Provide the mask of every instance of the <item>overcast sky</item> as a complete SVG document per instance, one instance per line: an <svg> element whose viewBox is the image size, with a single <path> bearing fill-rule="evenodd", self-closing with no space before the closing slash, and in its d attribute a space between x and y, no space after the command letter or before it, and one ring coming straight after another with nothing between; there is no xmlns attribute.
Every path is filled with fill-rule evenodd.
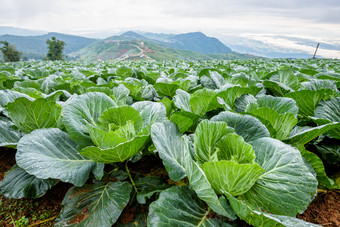
<svg viewBox="0 0 340 227"><path fill-rule="evenodd" d="M201 31L208 35L214 36L252 34L256 36L264 34L274 34L289 35L317 39L340 44L340 0L233 0L113 0L0 0L0 26L13 26L30 29L60 32L65 32L73 34L83 34L94 31L119 32L129 30L140 30L154 32L179 33L197 31Z"/></svg>

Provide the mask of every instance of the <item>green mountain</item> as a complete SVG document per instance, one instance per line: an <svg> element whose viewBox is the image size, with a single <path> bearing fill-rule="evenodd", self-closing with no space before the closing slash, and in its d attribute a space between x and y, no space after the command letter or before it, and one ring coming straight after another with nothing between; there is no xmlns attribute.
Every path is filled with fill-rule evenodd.
<svg viewBox="0 0 340 227"><path fill-rule="evenodd" d="M241 54L235 52L208 54L199 53L194 51L173 48L164 46L161 42L146 38L136 33L131 32L118 36L113 36L104 40L100 40L74 53L70 54L73 58L90 61L103 60L129 60L133 61L140 60L154 60L158 61L167 60L209 60L220 59L218 60L227 59L241 59L252 58L253 56Z"/></svg>
<svg viewBox="0 0 340 227"><path fill-rule="evenodd" d="M47 53L47 47L46 40L54 36L58 39L63 41L67 44L64 49L64 54L68 54L79 50L98 40L95 39L91 39L79 36L69 35L58 33L48 33L48 34L36 36L24 36L8 35L4 35L0 36L0 41L7 41L11 44L14 44L19 51L23 52L23 59L41 59L45 57Z"/></svg>
<svg viewBox="0 0 340 227"><path fill-rule="evenodd" d="M151 33L145 33L145 35L130 31L129 31L122 34L121 36L157 42L158 45L177 49L188 50L196 52L203 54L210 54L215 53L221 54L232 53L232 50L217 39L212 37L209 37L204 34L200 32L194 32L182 34L175 35L171 34L168 35Z"/></svg>
<svg viewBox="0 0 340 227"><path fill-rule="evenodd" d="M23 59L43 59L47 53L47 47L46 40L54 36L58 39L64 41L66 44L64 52L68 59L76 59L92 61L99 60L131 60L133 61L146 59L159 61L164 60L191 60L236 59L253 58L251 56L234 52L215 38L209 37L199 32L175 35L171 34L165 34L147 33L147 35L140 34L135 32L130 31L118 36L113 36L103 40L92 39L79 36L69 35L58 33L49 33L44 35L30 36L6 35L0 36L0 41L7 41L11 44L14 44L19 51L23 52ZM0 52L0 58L2 57Z"/></svg>

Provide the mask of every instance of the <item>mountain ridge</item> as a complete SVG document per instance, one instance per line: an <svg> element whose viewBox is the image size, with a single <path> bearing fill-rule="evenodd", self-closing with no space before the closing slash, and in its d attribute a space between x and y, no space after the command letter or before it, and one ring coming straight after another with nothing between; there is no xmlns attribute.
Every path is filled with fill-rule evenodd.
<svg viewBox="0 0 340 227"><path fill-rule="evenodd" d="M169 35L168 39L163 38L162 40L148 37L133 31L128 31L120 35L125 37L136 38L155 41L160 45L165 47L169 47L173 48L178 49L193 51L203 54L223 54L232 53L232 50L216 38L207 36L201 32L193 32L178 34Z"/></svg>
<svg viewBox="0 0 340 227"><path fill-rule="evenodd" d="M253 58L254 56L239 53L231 51L219 53L213 53L214 51L208 54L201 53L191 50L175 48L167 45L167 43L151 39L132 31L124 32L119 36L113 36L109 37L104 40L100 40L76 52L72 53L72 56L81 60L93 61L100 60L110 60L114 59L119 60L140 60L144 59L160 61L167 60L211 60L244 59ZM206 36L203 34L194 34L205 38ZM193 34L189 34L190 38Z"/></svg>
<svg viewBox="0 0 340 227"><path fill-rule="evenodd" d="M0 35L0 41L7 41L11 44L15 45L17 49L23 53L23 59L41 59L45 57L48 51L47 47L46 40L51 38L53 36L65 42L66 44L64 51L66 55L72 52L77 51L94 42L98 40L94 39L91 39L79 36L69 35L61 33L51 32L46 34L35 36L28 36L6 35Z"/></svg>
<svg viewBox="0 0 340 227"><path fill-rule="evenodd" d="M151 33L146 36L133 31L127 31L118 36L112 36L105 39L94 39L78 36L54 32L35 36L1 35L0 38L1 41L7 41L11 44L15 45L17 49L23 53L23 60L32 59L40 60L46 56L47 50L46 40L54 36L58 39L63 41L67 44L64 49L64 53L70 61L74 59L99 60L111 60L115 59L122 60L128 59L133 60L149 59L150 60L202 60L251 58L255 56L245 54L241 54L234 52L217 39L213 37L209 37L200 32L193 32L181 34L154 34L154 39Z"/></svg>

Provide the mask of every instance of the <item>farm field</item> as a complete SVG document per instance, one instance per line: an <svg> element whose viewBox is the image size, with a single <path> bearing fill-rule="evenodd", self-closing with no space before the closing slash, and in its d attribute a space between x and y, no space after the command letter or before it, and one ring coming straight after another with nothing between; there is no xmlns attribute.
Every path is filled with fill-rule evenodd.
<svg viewBox="0 0 340 227"><path fill-rule="evenodd" d="M216 226L340 226L339 192L340 186L340 61L328 59L309 60L271 59L252 59L248 60L214 61L124 62L39 62L0 63L0 226Z"/></svg>

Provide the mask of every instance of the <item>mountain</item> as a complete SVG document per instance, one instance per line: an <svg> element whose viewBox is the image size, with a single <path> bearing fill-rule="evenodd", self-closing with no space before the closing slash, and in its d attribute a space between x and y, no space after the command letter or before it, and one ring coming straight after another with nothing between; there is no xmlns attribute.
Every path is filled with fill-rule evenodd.
<svg viewBox="0 0 340 227"><path fill-rule="evenodd" d="M180 49L184 49L193 51L205 54L219 53L221 54L226 53L230 53L233 51L232 50L217 39L212 37L208 37L204 34L200 32L192 32L194 33L179 34L170 39L170 41L169 45L174 48Z"/></svg>
<svg viewBox="0 0 340 227"><path fill-rule="evenodd" d="M204 54L189 50L179 49L167 46L166 43L151 39L134 32L126 32L119 36L113 36L104 40L100 40L76 52L69 54L74 58L90 61L101 60L114 60L112 59L121 60L143 60L143 59L160 61L165 60L213 60L220 59L218 60L253 58L254 56L236 53L231 51L227 53L216 53ZM187 46L190 46L190 42L186 39Z"/></svg>
<svg viewBox="0 0 340 227"><path fill-rule="evenodd" d="M65 41L66 45L64 49L64 54L70 59L77 59L93 61L94 60L111 60L115 59L122 60L140 60L144 59L155 60L210 60L217 59L221 60L251 58L255 56L234 52L217 39L206 35L200 32L196 32L183 34L168 34L146 33L142 34L138 32L128 31L118 36L113 36L102 40L87 38L79 36L56 33L51 33L32 36L21 36L9 34L0 36L0 41L7 41L11 44L15 45L17 49L23 53L23 59L43 59L47 53L47 47L46 40L54 36L59 40ZM13 29L18 32L20 29Z"/></svg>
<svg viewBox="0 0 340 227"><path fill-rule="evenodd" d="M47 47L46 40L54 36L58 39L63 41L67 44L64 49L64 54L69 54L69 53L77 51L94 42L98 40L86 38L79 36L69 35L58 33L49 33L44 35L34 36L24 36L8 35L4 35L0 36L0 41L7 41L11 44L14 44L19 51L23 52L23 59L41 59L45 57L47 53Z"/></svg>
<svg viewBox="0 0 340 227"><path fill-rule="evenodd" d="M204 34L200 32L194 32L176 35L170 34L169 35L163 34L149 33L145 33L145 35L137 33L132 31L127 31L120 36L134 38L144 40L148 40L152 41L157 42L158 45L177 49L186 50L197 52L203 54L211 54L215 53L221 54L232 53L232 50L217 39L212 37L209 37Z"/></svg>
<svg viewBox="0 0 340 227"><path fill-rule="evenodd" d="M33 36L46 34L48 32L43 31L33 30L26 29L13 27L9 26L0 26L0 35L4 35L8 34L9 35L26 36Z"/></svg>

